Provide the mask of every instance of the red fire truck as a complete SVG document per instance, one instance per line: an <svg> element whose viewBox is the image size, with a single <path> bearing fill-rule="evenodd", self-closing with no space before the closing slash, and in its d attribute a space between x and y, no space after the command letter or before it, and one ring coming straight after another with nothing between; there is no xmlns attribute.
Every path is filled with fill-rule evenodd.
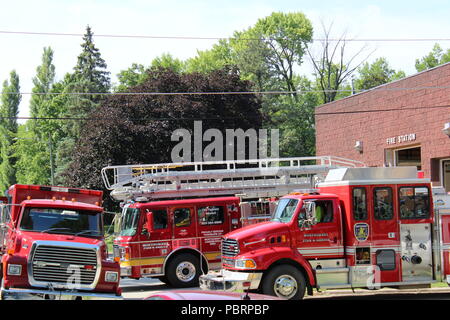
<svg viewBox="0 0 450 320"><path fill-rule="evenodd" d="M417 178L416 167L398 167L394 168L343 168L331 170L316 190L293 192L281 198L271 221L242 228L224 235L222 246L222 271L200 276L200 288L216 290L254 290L288 299L301 299L306 292L313 295L313 289L348 288L367 287L373 289L388 286L396 287L425 285L444 280L450 283L450 205L448 195L436 196L433 207L432 189L429 180Z"/></svg>
<svg viewBox="0 0 450 320"><path fill-rule="evenodd" d="M1 296L28 294L36 294L47 297L56 297L67 296L78 299L84 297L121 298L121 291L119 287L120 269L118 264L108 259L106 247L103 236L103 226L101 201L103 192L99 191L71 188L16 184L9 188L0 206Z"/></svg>
<svg viewBox="0 0 450 320"><path fill-rule="evenodd" d="M220 246L222 237L227 233L244 225L251 224L268 219L275 206L270 198L280 196L296 188L310 186L313 175L324 174L331 168L344 165L356 165L345 159L325 157L302 158L271 159L247 161L201 162L195 163L116 166L103 168L102 175L106 187L111 190L111 197L125 203L122 214L116 221L119 226L119 233L114 243L114 256L121 266L121 276L138 279L142 277L156 277L175 287L189 287L197 285L200 273L221 268Z"/></svg>

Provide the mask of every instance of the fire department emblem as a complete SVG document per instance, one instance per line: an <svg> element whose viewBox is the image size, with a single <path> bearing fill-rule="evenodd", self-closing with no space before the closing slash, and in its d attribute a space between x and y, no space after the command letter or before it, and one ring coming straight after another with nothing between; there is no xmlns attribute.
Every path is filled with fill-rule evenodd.
<svg viewBox="0 0 450 320"><path fill-rule="evenodd" d="M354 230L355 238L359 241L365 241L368 239L369 233L369 227L367 223L358 223L354 225Z"/></svg>

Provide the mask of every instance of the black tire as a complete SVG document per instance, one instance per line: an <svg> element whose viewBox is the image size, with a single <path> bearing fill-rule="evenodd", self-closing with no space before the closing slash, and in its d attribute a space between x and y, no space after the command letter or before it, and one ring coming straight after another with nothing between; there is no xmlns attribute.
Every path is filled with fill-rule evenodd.
<svg viewBox="0 0 450 320"><path fill-rule="evenodd" d="M0 300L6 300L7 294L2 290L0 290ZM3 288L4 284L3 283L3 277L0 281L0 288Z"/></svg>
<svg viewBox="0 0 450 320"><path fill-rule="evenodd" d="M158 279L158 280L166 284L168 283L168 280L166 276L161 276L156 278Z"/></svg>
<svg viewBox="0 0 450 320"><path fill-rule="evenodd" d="M298 300L302 299L305 293L306 287L306 281L304 276L302 272L293 266L289 265L279 265L270 270L269 273L264 276L262 286L262 292L265 294L275 296L286 299L291 300Z"/></svg>
<svg viewBox="0 0 450 320"><path fill-rule="evenodd" d="M167 267L166 272L167 281L172 287L179 288L195 287L199 285L199 277L201 273L199 259L192 254L188 253L184 253L179 255L178 255L171 259Z"/></svg>

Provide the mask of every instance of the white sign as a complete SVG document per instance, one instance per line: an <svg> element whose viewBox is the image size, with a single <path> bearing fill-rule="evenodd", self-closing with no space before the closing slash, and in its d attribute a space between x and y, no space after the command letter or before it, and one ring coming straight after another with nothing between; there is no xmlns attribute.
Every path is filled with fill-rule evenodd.
<svg viewBox="0 0 450 320"><path fill-rule="evenodd" d="M416 139L416 134L414 133L410 133L412 134L408 134L391 137L387 138L386 141L387 144L390 145L398 143L408 142L415 141Z"/></svg>

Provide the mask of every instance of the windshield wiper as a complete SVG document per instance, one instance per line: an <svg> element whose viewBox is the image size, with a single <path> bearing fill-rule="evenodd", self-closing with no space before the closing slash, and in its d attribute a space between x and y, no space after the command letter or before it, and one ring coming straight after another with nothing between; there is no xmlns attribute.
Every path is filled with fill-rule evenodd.
<svg viewBox="0 0 450 320"><path fill-rule="evenodd" d="M96 232L96 233L101 235L101 232L98 230L85 230L80 232L79 232L75 234L76 236L81 234L88 233Z"/></svg>
<svg viewBox="0 0 450 320"><path fill-rule="evenodd" d="M58 230L69 230L69 231L72 229L68 228L49 228L51 229L42 230L41 233L42 233Z"/></svg>

